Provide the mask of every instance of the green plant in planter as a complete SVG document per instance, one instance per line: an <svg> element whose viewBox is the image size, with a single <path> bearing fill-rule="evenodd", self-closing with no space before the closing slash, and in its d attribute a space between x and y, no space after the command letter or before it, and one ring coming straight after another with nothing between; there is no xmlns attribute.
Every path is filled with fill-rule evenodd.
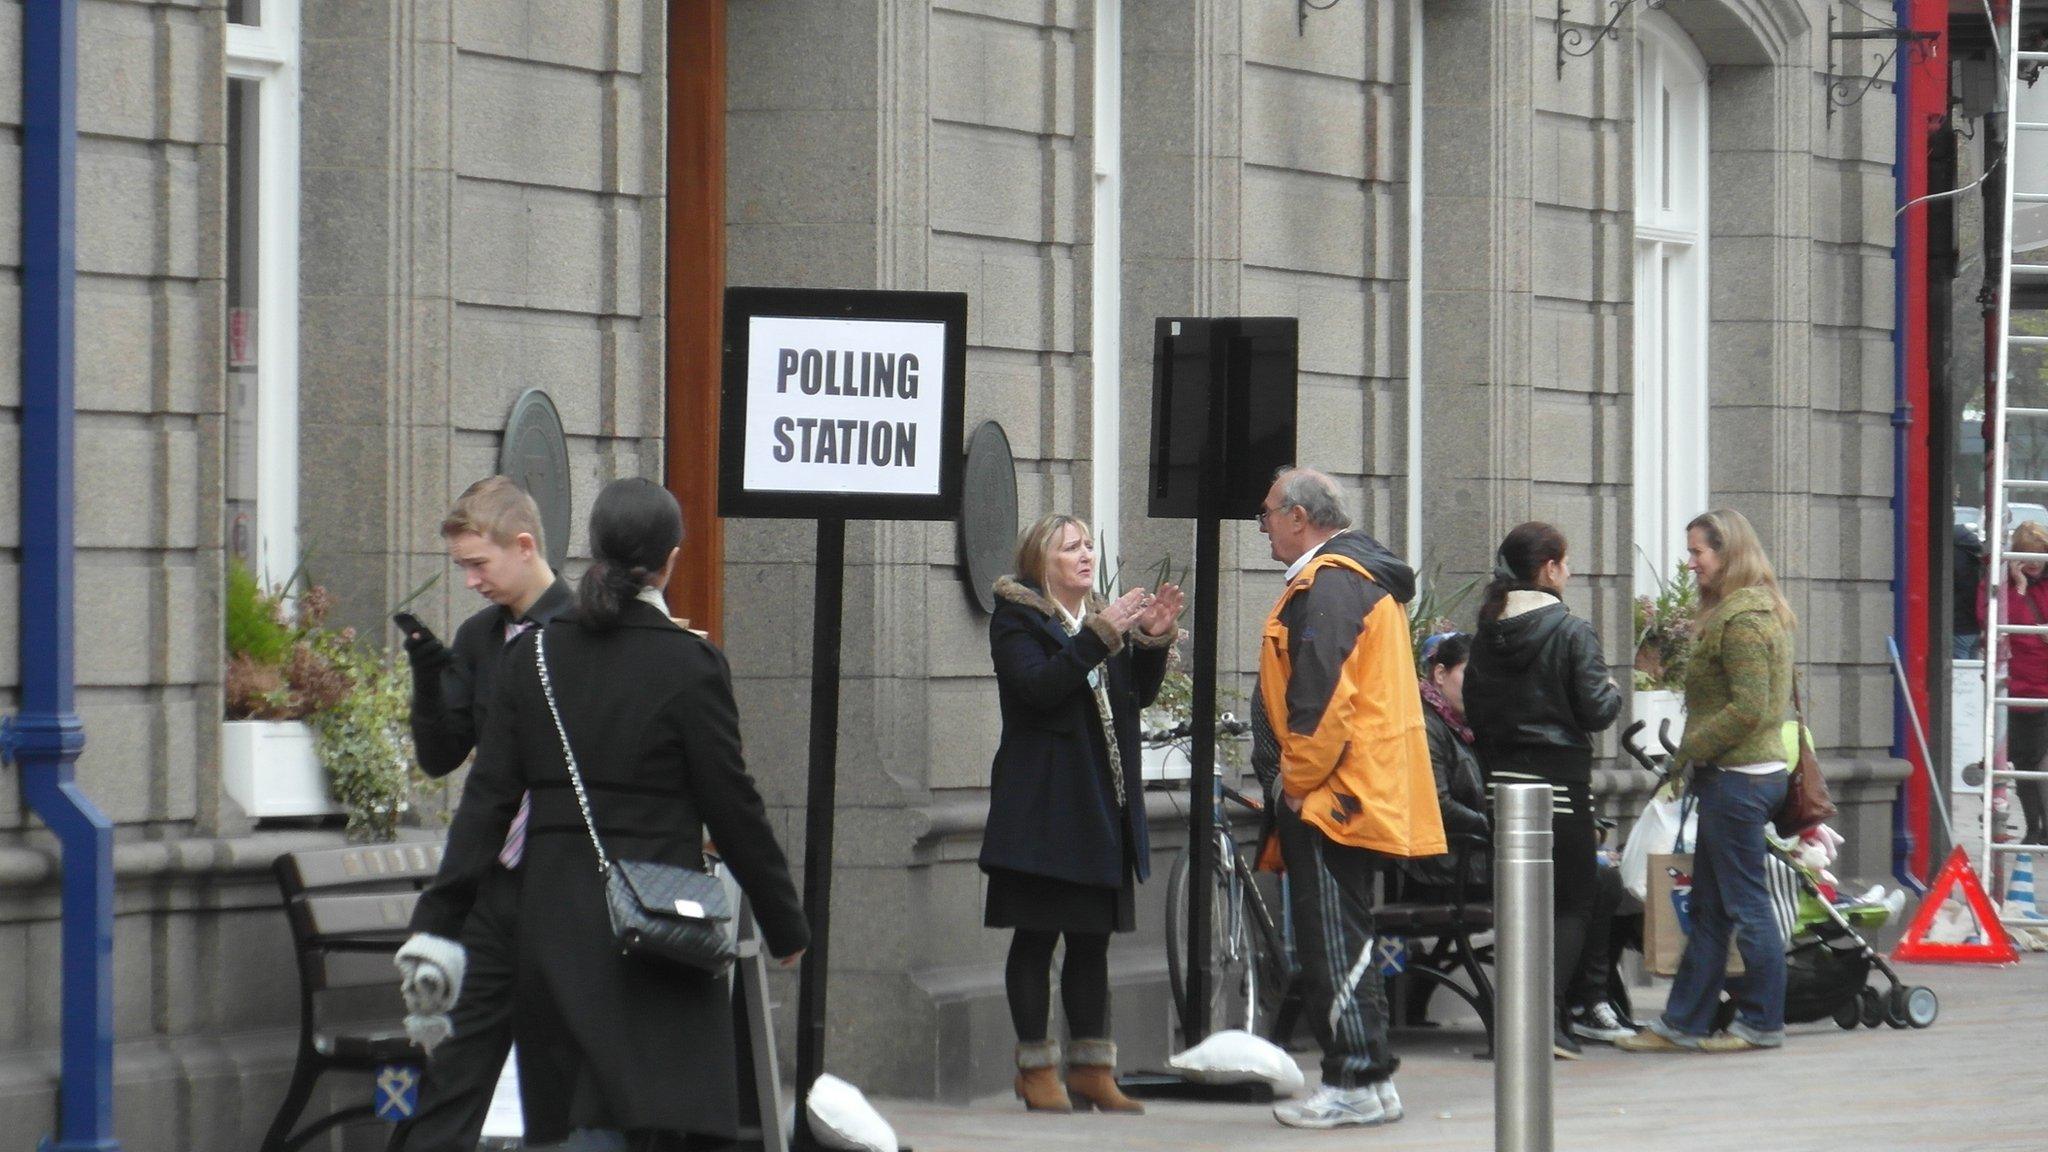
<svg viewBox="0 0 2048 1152"><path fill-rule="evenodd" d="M1443 564L1439 561L1430 566L1426 576L1421 580L1418 593L1406 606L1414 661L1419 675L1422 663L1422 644L1431 635L1458 630L1453 618L1481 585L1483 577L1474 577L1447 591L1443 589Z"/></svg>
<svg viewBox="0 0 2048 1152"><path fill-rule="evenodd" d="M445 786L418 773L409 724L411 688L410 663L390 650L377 651L343 639L340 633L324 633L314 642L353 686L337 703L310 716L333 796L348 809L349 834L376 841L389 841L421 791L438 792Z"/></svg>
<svg viewBox="0 0 2048 1152"><path fill-rule="evenodd" d="M410 734L410 663L392 649L377 650L360 643L353 628L331 629L324 624L334 602L324 588L314 584L289 605L282 589L269 592L239 560L230 560L225 608L228 663L225 690L226 720L304 721L311 729L335 799L347 808L349 836L378 842L393 839L403 816L423 810L422 800L445 793L445 784L419 773Z"/></svg>

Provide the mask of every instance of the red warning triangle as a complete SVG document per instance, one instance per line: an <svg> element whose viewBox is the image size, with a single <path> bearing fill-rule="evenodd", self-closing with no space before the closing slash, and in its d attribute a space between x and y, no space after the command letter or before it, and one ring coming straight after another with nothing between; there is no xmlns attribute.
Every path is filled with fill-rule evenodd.
<svg viewBox="0 0 2048 1152"><path fill-rule="evenodd" d="M2010 964L2018 962L2019 952L2004 929L1962 847L1956 848L1923 898L1913 922L1892 955L1894 961L1920 963L1977 963ZM1977 921L1977 941L1955 944L1924 939L1933 922L1952 894L1961 898Z"/></svg>

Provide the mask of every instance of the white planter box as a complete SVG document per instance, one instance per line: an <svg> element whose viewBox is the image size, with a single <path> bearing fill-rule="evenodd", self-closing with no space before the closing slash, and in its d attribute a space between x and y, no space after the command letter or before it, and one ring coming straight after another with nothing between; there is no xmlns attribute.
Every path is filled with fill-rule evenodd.
<svg viewBox="0 0 2048 1152"><path fill-rule="evenodd" d="M1632 713L1633 719L1647 721L1647 726L1641 738L1645 749L1654 756L1665 755L1658 735L1661 723L1670 721L1668 736L1674 746L1680 742L1684 733L1685 713L1682 694L1668 690L1639 690L1633 693Z"/></svg>
<svg viewBox="0 0 2048 1152"><path fill-rule="evenodd" d="M303 722L263 721L227 721L222 724L223 789L252 818L315 816L344 813L345 809L331 799L327 774L319 759L313 731Z"/></svg>

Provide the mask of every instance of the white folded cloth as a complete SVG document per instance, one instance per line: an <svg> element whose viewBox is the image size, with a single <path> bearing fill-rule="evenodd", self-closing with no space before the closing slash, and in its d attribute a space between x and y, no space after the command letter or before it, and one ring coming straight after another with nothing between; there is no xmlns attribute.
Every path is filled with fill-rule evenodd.
<svg viewBox="0 0 2048 1152"><path fill-rule="evenodd" d="M454 1034L450 1014L459 996L466 968L466 951L460 943L427 933L416 933L395 953L394 962L401 973L401 992L408 1010L405 1025L409 1037L428 1052Z"/></svg>

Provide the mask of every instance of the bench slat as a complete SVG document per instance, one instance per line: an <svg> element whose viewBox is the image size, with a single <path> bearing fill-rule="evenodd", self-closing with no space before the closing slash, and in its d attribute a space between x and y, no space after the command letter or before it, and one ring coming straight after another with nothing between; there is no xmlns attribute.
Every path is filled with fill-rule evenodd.
<svg viewBox="0 0 2048 1152"><path fill-rule="evenodd" d="M419 897L417 892L404 892L294 897L292 906L302 947L316 943L319 937L373 933L404 933Z"/></svg>
<svg viewBox="0 0 2048 1152"><path fill-rule="evenodd" d="M285 858L286 880L300 891L401 882L422 883L432 878L441 863L442 844L422 841L391 844L368 845L294 853Z"/></svg>
<svg viewBox="0 0 2048 1152"><path fill-rule="evenodd" d="M388 986L394 989L394 1004L399 975L392 958L399 942L395 940L390 950L356 952L331 950L311 955L304 971L314 991L380 986Z"/></svg>

